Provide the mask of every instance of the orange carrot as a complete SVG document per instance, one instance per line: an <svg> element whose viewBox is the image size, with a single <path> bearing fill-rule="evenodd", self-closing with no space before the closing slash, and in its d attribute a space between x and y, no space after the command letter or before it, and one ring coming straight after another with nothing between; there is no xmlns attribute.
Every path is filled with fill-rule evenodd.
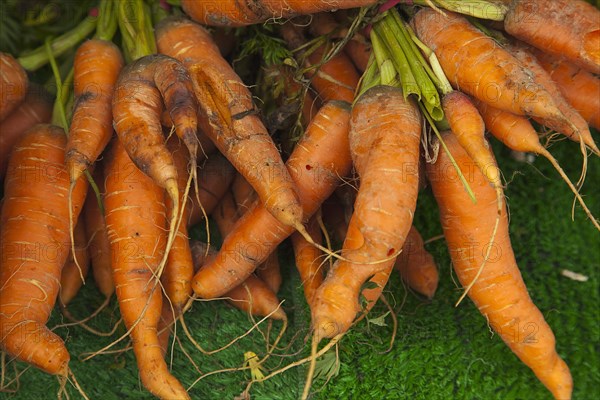
<svg viewBox="0 0 600 400"><path fill-rule="evenodd" d="M9 54L0 52L0 121L4 120L24 99L26 95L29 81L26 73L16 59Z"/></svg>
<svg viewBox="0 0 600 400"><path fill-rule="evenodd" d="M162 354L157 332L157 327L162 308L162 293L155 273L165 252L167 223L164 191L138 169L127 154L124 145L117 139L105 166L106 188L105 203L107 225L113 263L113 277L122 317L133 341L133 346L142 382L150 392L161 398L189 399L187 392L170 372Z"/></svg>
<svg viewBox="0 0 600 400"><path fill-rule="evenodd" d="M556 106L549 93L538 85L532 83L530 75L517 59L498 45L494 40L475 28L462 16L448 12L443 15L429 8L424 8L417 13L413 19L416 34L437 56L444 72L453 86L497 108L517 114L534 116L546 119L548 121L554 120L564 122L565 118Z"/></svg>
<svg viewBox="0 0 600 400"><path fill-rule="evenodd" d="M239 216L246 212L250 206L256 199L256 193L252 187L245 179L241 174L237 173L232 183L231 188L236 209L239 210Z"/></svg>
<svg viewBox="0 0 600 400"><path fill-rule="evenodd" d="M515 260L509 237L506 207L502 207L500 225L493 246L499 250L494 253L494 262L486 263L477 280L475 280L483 260L497 218L496 193L479 170L472 168L473 161L462 149L454 137L447 133L442 137L478 200L476 204L471 202L449 158L444 152L440 152L436 162L427 166L427 173L440 210L440 218L456 274L464 288L475 281L468 294L490 325L513 351L537 376L557 399L570 399L572 382L568 367L556 352L554 335L540 312L530 298ZM535 330L535 337L531 336L533 326Z"/></svg>
<svg viewBox="0 0 600 400"><path fill-rule="evenodd" d="M90 187L85 203L83 211L85 218L85 222L86 234L89 245L88 249L95 283L99 290L106 298L110 298L114 292L114 286L112 274L110 247L105 219L94 192ZM94 180L98 186L103 200L104 190L104 184L103 165L97 165L94 171L93 176Z"/></svg>
<svg viewBox="0 0 600 400"><path fill-rule="evenodd" d="M306 241L300 234L296 232L291 237L294 251L296 267L300 275L305 297L309 306L312 308L317 289L322 284L324 275L322 265L324 261L323 254L321 250ZM315 242L321 244L322 240L320 228L314 216L309 222L307 226L308 233Z"/></svg>
<svg viewBox="0 0 600 400"><path fill-rule="evenodd" d="M439 279L437 267L432 255L425 249L423 239L419 233L413 225L409 232L401 252L396 261L394 267L400 274L403 280L409 287L431 299L434 295L437 288Z"/></svg>
<svg viewBox="0 0 600 400"><path fill-rule="evenodd" d="M516 151L536 153L545 157L554 167L572 191L587 215L599 231L600 225L594 217L577 190L551 153L541 145L537 133L529 121L524 117L505 112L494 108L482 102L475 101L487 128L491 134L511 149Z"/></svg>
<svg viewBox="0 0 600 400"><path fill-rule="evenodd" d="M302 209L288 173L276 147L257 114L251 93L231 67L221 56L209 33L200 26L188 20L167 18L156 27L157 44L159 51L181 60L190 71L195 91L199 104L199 120L201 128L213 141L219 149L256 190L260 199L277 219L290 226L302 230Z"/></svg>
<svg viewBox="0 0 600 400"><path fill-rule="evenodd" d="M600 129L600 95L600 79L590 73L567 62L557 59L536 50L535 55L542 66L550 75L555 82L566 99L584 118L589 124L597 129Z"/></svg>
<svg viewBox="0 0 600 400"><path fill-rule="evenodd" d="M228 190L235 175L235 170L225 157L218 153L215 153L210 155L207 161L202 166L198 167L197 173L199 182L198 193L199 200L207 215L212 213ZM200 222L204 216L196 198L194 198L193 206L191 206L189 218L187 222L188 226L192 226Z"/></svg>
<svg viewBox="0 0 600 400"><path fill-rule="evenodd" d="M583 0L556 0L552 1L534 0L515 0L510 5L504 21L504 28L510 34L548 53L558 57L563 57L585 69L596 74L600 74L600 12L597 8Z"/></svg>
<svg viewBox="0 0 600 400"><path fill-rule="evenodd" d="M360 7L375 4L377 0L320 0L316 1L298 0L275 1L271 0L246 1L232 0L224 0L217 2L205 2L194 0L181 0L182 9L193 19L205 25L226 26L241 26L261 23L270 19L286 19L298 15L343 9Z"/></svg>
<svg viewBox="0 0 600 400"><path fill-rule="evenodd" d="M19 137L29 129L37 124L49 122L52 114L52 101L48 93L40 86L31 83L24 101L0 123L0 181L5 177L9 154Z"/></svg>
<svg viewBox="0 0 600 400"><path fill-rule="evenodd" d="M74 61L74 89L75 103L67 146L66 163L72 181L76 181L87 168L92 165L108 143L113 133L111 104L113 92L120 71L123 66L123 60L119 48L111 42L99 39L92 39L83 43L77 50Z"/></svg>
<svg viewBox="0 0 600 400"><path fill-rule="evenodd" d="M598 155L600 155L600 151L594 141L589 130L587 123L583 117L564 99L559 89L550 76L542 67L536 58L524 44L516 44L509 47L510 52L529 69L534 75L536 81L545 88L552 96L558 108L572 124L556 124L555 121L547 121L544 119L534 118L540 123L558 132L563 134L571 140L578 142L582 141Z"/></svg>
<svg viewBox="0 0 600 400"><path fill-rule="evenodd" d="M280 270L280 266L278 256L276 250L271 253L263 263L256 268L256 273L257 277L261 279L274 293L278 292L282 282L282 278Z"/></svg>
<svg viewBox="0 0 600 400"><path fill-rule="evenodd" d="M270 315L271 318L278 320L287 320L286 314L280 306L279 301L275 293L261 280L252 273L242 284L225 293L223 297L228 298L228 302L237 308L257 316L265 316ZM191 245L195 268L200 268L207 263L216 257L217 253L212 247L207 252L207 244L192 240Z"/></svg>
<svg viewBox="0 0 600 400"><path fill-rule="evenodd" d="M348 132L349 108L348 103L338 102L330 102L321 108L287 162L287 167L293 179L303 207L304 215L309 217L317 211L320 205L333 191L339 182L339 177L344 176L349 172L351 163L347 139ZM255 203L253 207L245 213L236 225L234 230L227 236L216 258L202 267L195 276L193 282L194 292L202 298L212 298L220 296L241 283L272 253L279 243L292 234L295 230L275 219L263 205Z"/></svg>
<svg viewBox="0 0 600 400"><path fill-rule="evenodd" d="M5 183L4 199L1 213L0 242L2 256L0 260L0 347L12 356L37 367L48 373L66 376L70 357L62 339L45 326L57 298L61 271L68 255L69 231L68 217L70 212L77 218L81 210L87 188L87 182L80 180L73 190L73 210L69 210L67 199L69 179L64 163L66 137L62 129L49 125L36 125L21 138L13 150Z"/></svg>
<svg viewBox="0 0 600 400"><path fill-rule="evenodd" d="M75 254L71 250L61 273L59 297L60 306L67 306L77 294L84 282L83 280L87 275L89 268L90 262L87 244L85 221L84 214L80 213L79 219L74 229L74 242ZM74 260L75 256L77 259L77 264Z"/></svg>
<svg viewBox="0 0 600 400"><path fill-rule="evenodd" d="M191 280L194 274L193 263L189 245L187 224L182 221L187 221L189 217L190 207L186 206L187 200L184 196L185 194L185 187L189 176L188 169L189 152L177 137L171 137L167 142L167 148L172 154L177 171L179 192L179 196L183 204L181 216L182 220L167 259L167 263L161 276L161 280L165 294L169 300L177 315L179 314L184 306L188 301L192 293ZM166 206L170 214L174 208L170 199L168 199ZM169 219L173 218L173 215L168 215Z"/></svg>
<svg viewBox="0 0 600 400"><path fill-rule="evenodd" d="M312 310L312 319L316 341L346 332L360 310L359 297L362 285L378 272L388 277L397 255L402 247L411 227L418 193L421 120L416 104L405 100L401 89L388 86L376 86L363 93L353 106L350 133L350 145L355 168L360 176L361 182L342 252L343 259L336 262L317 292ZM367 307L373 307L374 300Z"/></svg>

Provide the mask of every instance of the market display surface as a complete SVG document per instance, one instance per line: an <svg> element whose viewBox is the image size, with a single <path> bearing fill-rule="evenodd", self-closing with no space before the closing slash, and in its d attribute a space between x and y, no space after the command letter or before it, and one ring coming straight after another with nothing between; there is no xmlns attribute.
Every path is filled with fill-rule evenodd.
<svg viewBox="0 0 600 400"><path fill-rule="evenodd" d="M587 1L486 0L352 1L298 1L104 0L33 2L11 0L0 6L0 181L0 392L3 398L160 398L164 399L229 398L419 398L588 399L600 384L599 342L600 192L600 135L600 10Z"/></svg>

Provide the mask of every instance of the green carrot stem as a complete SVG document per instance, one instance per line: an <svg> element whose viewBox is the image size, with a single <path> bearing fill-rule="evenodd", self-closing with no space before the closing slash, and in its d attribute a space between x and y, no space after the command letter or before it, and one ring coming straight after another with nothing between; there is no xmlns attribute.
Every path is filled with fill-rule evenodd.
<svg viewBox="0 0 600 400"><path fill-rule="evenodd" d="M396 77L397 73L390 56L385 46L381 41L378 35L372 30L371 36L372 46L374 50L372 54L374 54L380 71L381 82L383 85L394 86L399 86Z"/></svg>
<svg viewBox="0 0 600 400"><path fill-rule="evenodd" d="M409 65L407 58L400 45L396 39L394 34L390 29L389 24L384 23L384 19L374 25L371 33L375 32L382 40L386 45L391 59L399 75L404 96L406 98L411 94L415 94L420 101L421 99L421 92L416 80Z"/></svg>
<svg viewBox="0 0 600 400"><path fill-rule="evenodd" d="M81 23L71 30L51 40L50 45L51 53L55 58L60 56L83 40L95 30L97 22L97 18L93 16L87 16ZM17 59L23 68L29 71L34 71L40 68L49 62L49 54L45 44L38 48L29 52L23 54Z"/></svg>
<svg viewBox="0 0 600 400"><path fill-rule="evenodd" d="M151 15L149 6L145 4L143 0L131 0L127 1L118 1L118 23L122 37L124 54L125 58L128 63L142 57L156 53L156 44L152 28Z"/></svg>
<svg viewBox="0 0 600 400"><path fill-rule="evenodd" d="M66 135L68 136L69 126L66 116L63 100L65 96L63 89L62 79L60 73L57 63L52 52L51 43L49 37L45 42L45 47L54 77L55 80L57 93L52 115L52 123L62 127Z"/></svg>
<svg viewBox="0 0 600 400"><path fill-rule="evenodd" d="M436 120L443 118L443 113L441 109L441 103L438 92L434 84L425 70L424 65L414 51L410 43L409 35L405 32L404 25L395 9L390 9L387 15L381 23L388 25L404 54L421 92L422 100L426 106L431 112L432 117Z"/></svg>
<svg viewBox="0 0 600 400"><path fill-rule="evenodd" d="M381 84L381 77L379 73L378 65L373 52L372 52L369 59L366 70L361 77L359 86L358 87L358 92L355 96L355 102L360 98L363 93L372 87L376 86Z"/></svg>
<svg viewBox="0 0 600 400"><path fill-rule="evenodd" d="M111 41L116 32L118 26L117 17L117 4L115 0L101 0L99 6L99 15L97 28L95 37L99 39L107 41Z"/></svg>

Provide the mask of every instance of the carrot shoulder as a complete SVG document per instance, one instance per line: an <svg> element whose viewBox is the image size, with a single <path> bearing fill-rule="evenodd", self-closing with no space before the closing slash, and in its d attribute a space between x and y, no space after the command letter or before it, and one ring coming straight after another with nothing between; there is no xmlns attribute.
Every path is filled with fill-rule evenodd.
<svg viewBox="0 0 600 400"><path fill-rule="evenodd" d="M120 141L116 141L105 167L106 187L107 192L105 196L106 221L111 249L114 281L121 314L133 340L133 346L142 382L149 391L160 398L189 399L188 394L176 378L172 376L163 357L157 330L162 308L162 292L155 273L165 252L167 223L164 191L149 178L138 170L129 157Z"/></svg>
<svg viewBox="0 0 600 400"><path fill-rule="evenodd" d="M1 220L0 239L2 257L0 261L0 343L3 350L14 357L31 364L50 374L66 375L68 371L69 355L62 339L45 326L57 298L61 272L69 251L69 213L67 195L69 188L69 179L64 163L66 137L62 129L49 125L36 125L16 144L9 162L9 172L6 178ZM73 191L73 213L76 218L81 210L87 188L86 182L79 181Z"/></svg>
<svg viewBox="0 0 600 400"><path fill-rule="evenodd" d="M506 207L503 205L497 234L493 244L498 250L492 256L495 262L488 262L469 292L469 296L492 327L512 350L537 376L557 399L570 399L572 382L568 367L555 351L555 337L540 311L531 300L517 265L509 237ZM472 282L482 264L497 217L496 192L477 168L472 168L474 163L458 144L453 135L445 134L444 140L477 198L476 204L470 201L449 158L444 152L440 152L436 163L427 165L427 172L440 212L441 221L455 271L464 288Z"/></svg>

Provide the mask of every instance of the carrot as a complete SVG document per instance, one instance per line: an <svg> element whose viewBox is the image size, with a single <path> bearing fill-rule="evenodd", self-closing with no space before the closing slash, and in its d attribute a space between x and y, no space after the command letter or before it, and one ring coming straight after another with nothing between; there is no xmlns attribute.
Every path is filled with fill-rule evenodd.
<svg viewBox="0 0 600 400"><path fill-rule="evenodd" d="M49 94L40 86L31 84L23 102L0 123L0 181L5 177L9 154L14 145L21 135L36 124L49 122L52 114L52 101Z"/></svg>
<svg viewBox="0 0 600 400"><path fill-rule="evenodd" d="M282 282L282 278L280 270L280 266L278 257L277 250L276 250L271 253L263 263L256 268L256 273L257 277L267 284L267 285L274 293L278 292Z"/></svg>
<svg viewBox="0 0 600 400"><path fill-rule="evenodd" d="M189 299L192 293L191 280L194 274L193 263L189 245L187 223L181 223L167 259L167 263L161 276L161 280L165 294L169 300L177 316ZM182 208L182 221L187 221L189 216L190 207L186 206L185 189L189 174L187 170L189 157L189 152L180 142L178 138L172 136L167 142L167 147L173 156L174 161L177 171L179 193L179 197L184 205ZM170 199L169 198L166 204L170 213L174 209ZM168 215L169 220L175 216Z"/></svg>
<svg viewBox="0 0 600 400"><path fill-rule="evenodd" d="M74 89L75 103L67 146L66 163L72 181L76 181L87 168L92 165L107 145L113 133L111 104L113 93L119 73L123 66L123 59L118 47L111 42L98 39L92 39L83 43L77 50L74 61Z"/></svg>
<svg viewBox="0 0 600 400"><path fill-rule="evenodd" d="M75 254L71 250L62 271L60 281L59 302L62 307L66 307L77 294L81 287L85 282L84 280L88 273L90 262L87 244L85 221L84 214L81 212L74 230L74 241ZM78 259L77 264L74 260L75 256Z"/></svg>
<svg viewBox="0 0 600 400"><path fill-rule="evenodd" d="M323 220L329 231L333 233L333 237L339 242L342 243L346 237L348 224L349 219L346 219L346 212L337 195L334 193L331 197L324 202L321 207L321 212ZM350 217L352 213L350 209L349 213Z"/></svg>
<svg viewBox="0 0 600 400"><path fill-rule="evenodd" d="M594 141L589 130L587 123L583 117L564 99L558 87L554 82L551 77L541 66L535 56L531 53L530 49L523 44L514 44L508 48L514 56L527 67L534 75L536 81L545 88L552 96L558 108L572 124L557 124L552 121L536 118L536 121L558 132L563 134L571 140L579 143L583 141L590 148L598 155L600 155L600 151ZM574 126L577 130L572 130Z"/></svg>
<svg viewBox="0 0 600 400"><path fill-rule="evenodd" d="M494 255L494 262L487 263L468 294L490 325L513 351L537 376L557 399L570 399L572 382L568 367L555 351L555 338L542 314L533 303L528 293L515 260L509 237L506 207L503 205L500 224L494 245L497 250ZM462 150L455 137L447 133L442 137L478 200L476 204L471 202L448 156L441 151L435 164L427 164L427 172L440 212L441 221L455 271L462 285L466 287L476 278L497 218L496 193L479 170L472 168L473 160ZM465 251L466 242L470 247ZM532 326L535 331L532 335Z"/></svg>
<svg viewBox="0 0 600 400"><path fill-rule="evenodd" d="M172 376L162 355L157 332L157 325L160 318L162 306L162 294L155 274L165 251L167 238L165 233L167 224L164 190L139 170L127 154L123 144L116 140L105 165L106 189L105 201L107 225L112 257L113 277L121 314L133 342L133 348L143 385L152 393L161 398L189 399L188 394L176 378Z"/></svg>
<svg viewBox="0 0 600 400"><path fill-rule="evenodd" d="M278 320L286 320L287 318L275 293L261 280L251 273L243 283L224 294L230 304L237 308L257 316L265 316L270 315L271 318ZM217 256L217 252L211 248L207 251L207 244L192 240L191 245L195 268L200 268Z"/></svg>
<svg viewBox="0 0 600 400"><path fill-rule="evenodd" d="M2 256L0 260L0 344L2 349L12 356L37 367L50 374L66 376L69 370L68 364L70 357L62 339L45 326L58 296L61 270L68 255L69 234L67 193L70 181L64 163L66 137L62 129L49 125L36 125L25 134L14 147L10 160L5 186L1 217L0 242ZM73 190L73 215L78 216L87 190L86 182L80 180Z"/></svg>
<svg viewBox="0 0 600 400"><path fill-rule="evenodd" d="M515 0L510 5L504 21L504 28L511 35L557 57L563 57L583 68L593 73L600 74L600 12L597 8L583 0L557 0L553 1L531 0Z"/></svg>
<svg viewBox="0 0 600 400"><path fill-rule="evenodd" d="M114 286L111 263L110 245L107 234L107 228L104 216L94 192L90 187L85 203L83 211L85 218L86 235L90 245L88 249L95 283L99 290L107 299L111 297L114 292ZM105 189L104 182L103 165L97 165L94 171L93 176L94 180L98 186L103 200Z"/></svg>
<svg viewBox="0 0 600 400"><path fill-rule="evenodd" d="M296 267L300 275L305 297L309 306L312 308L316 292L318 288L323 282L324 276L322 265L324 261L322 251L308 242L298 233L295 233L291 236L294 252ZM314 216L309 222L307 226L307 231L316 243L321 243L322 240L320 228Z"/></svg>
<svg viewBox="0 0 600 400"><path fill-rule="evenodd" d="M199 182L198 193L199 200L207 215L212 213L228 190L235 176L236 171L226 158L220 154L215 153L210 155L208 159L203 165L199 167L197 173ZM194 199L193 207L191 206L189 218L187 222L188 226L192 226L200 222L204 218L200 205L197 203L198 199Z"/></svg>
<svg viewBox="0 0 600 400"><path fill-rule="evenodd" d="M7 53L0 52L0 112L0 121L4 120L24 99L26 95L28 86L28 78L26 73L17 60Z"/></svg>
<svg viewBox="0 0 600 400"><path fill-rule="evenodd" d="M425 249L423 240L420 234L413 225L409 232L401 252L396 261L394 267L400 274L403 280L409 287L431 299L434 295L437 288L439 279L437 267L433 256Z"/></svg>
<svg viewBox="0 0 600 400"><path fill-rule="evenodd" d="M448 12L444 16L428 8L423 8L412 18L416 34L437 56L444 72L454 87L502 110L521 115L528 115L543 118L549 121L554 120L564 122L565 118L555 104L548 92L532 82L529 73L514 56L502 48L492 39L475 28L462 16Z"/></svg>
<svg viewBox="0 0 600 400"><path fill-rule="evenodd" d="M347 141L349 114L349 106L342 102L330 102L321 108L287 162L287 167L300 197L304 215L309 217L316 212L320 205L333 191L339 182L340 177L349 173L351 162ZM203 298L213 298L221 295L241 283L273 252L277 245L294 232L293 228L280 222L270 214L263 204L255 203L253 207L247 211L237 223L234 230L226 237L216 258L202 267L195 276L193 282L194 293Z"/></svg>
<svg viewBox="0 0 600 400"><path fill-rule="evenodd" d="M402 247L410 229L417 199L419 178L418 174L421 119L416 104L405 100L401 89L388 86L376 86L363 93L353 106L350 127L350 146L355 168L360 176L361 182L342 252L344 259L336 262L317 292L312 310L312 321L317 342L324 338L329 338L347 331L360 309L359 298L361 288L373 275L380 273L389 276L397 254ZM367 307L373 307L374 300Z"/></svg>
<svg viewBox="0 0 600 400"><path fill-rule="evenodd" d="M251 93L231 67L221 56L209 33L200 26L190 21L174 18L166 18L156 28L157 44L159 51L181 60L190 71L195 91L199 104L199 120L201 128L213 141L219 149L256 190L260 199L277 219L290 226L302 230L302 211L290 177L276 147L257 114Z"/></svg>
<svg viewBox="0 0 600 400"><path fill-rule="evenodd" d="M136 166L167 192L172 202L171 217L169 225L169 234L165 256L169 253L176 234L180 205L177 172L172 156L166 148L160 122L163 103L174 121L176 134L185 144L189 151L192 167L192 176L196 173L197 136L196 100L192 92L190 78L184 66L178 61L162 54L141 57L124 68L119 76L113 97L112 108L115 129L128 154ZM159 276L166 261L162 261Z"/></svg>
<svg viewBox="0 0 600 400"><path fill-rule="evenodd" d="M579 112L590 125L597 129L600 129L600 95L600 79L585 70L575 66L568 62L557 58L552 57L536 50L535 54L541 66L549 73L551 77L558 86L565 99Z"/></svg>
<svg viewBox="0 0 600 400"><path fill-rule="evenodd" d="M534 153L544 156L554 167L572 191L587 215L599 231L600 225L594 217L576 188L555 159L549 151L542 146L539 140L537 133L529 121L524 117L505 112L494 108L482 102L475 101L487 128L491 134L511 149L517 151Z"/></svg>
<svg viewBox="0 0 600 400"><path fill-rule="evenodd" d="M328 11L366 6L375 4L377 0L293 0L279 1L265 0L251 1L227 0L216 2L205 2L194 0L182 0L181 5L183 9L192 19L205 25L224 26L241 26L261 23L270 19L286 19L298 15Z"/></svg>

